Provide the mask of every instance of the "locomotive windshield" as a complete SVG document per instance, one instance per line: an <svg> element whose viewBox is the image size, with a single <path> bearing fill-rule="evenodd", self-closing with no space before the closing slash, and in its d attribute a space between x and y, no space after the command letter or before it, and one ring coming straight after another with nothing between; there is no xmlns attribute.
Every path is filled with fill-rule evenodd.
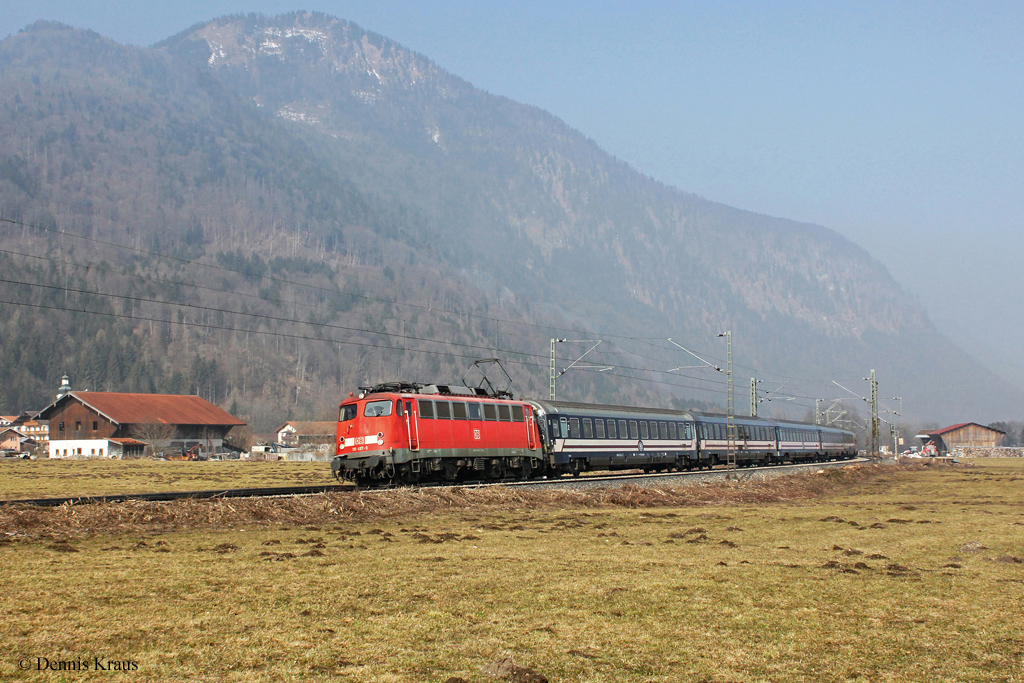
<svg viewBox="0 0 1024 683"><path fill-rule="evenodd" d="M389 400L379 400L367 402L364 409L364 416L369 417L373 417L388 416L392 414L392 402Z"/></svg>
<svg viewBox="0 0 1024 683"><path fill-rule="evenodd" d="M349 404L341 407L340 411L339 422L345 422L354 419L357 415L357 406L354 404Z"/></svg>

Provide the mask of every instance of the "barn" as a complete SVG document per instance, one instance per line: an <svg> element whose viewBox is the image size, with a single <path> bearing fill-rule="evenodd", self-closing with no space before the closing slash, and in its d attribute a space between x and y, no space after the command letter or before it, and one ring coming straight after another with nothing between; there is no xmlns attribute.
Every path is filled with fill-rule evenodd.
<svg viewBox="0 0 1024 683"><path fill-rule="evenodd" d="M998 448L1001 444L1006 432L976 423L971 422L952 425L939 430L919 433L916 438L922 441L924 452L930 452L934 449L935 455L944 456L958 449L971 448Z"/></svg>
<svg viewBox="0 0 1024 683"><path fill-rule="evenodd" d="M89 457L128 457L142 455L147 446L155 452L182 454L187 452L194 455L215 453L223 450L223 439L231 428L246 424L199 396L68 391L40 413L40 419L48 419L50 428L49 458Z"/></svg>

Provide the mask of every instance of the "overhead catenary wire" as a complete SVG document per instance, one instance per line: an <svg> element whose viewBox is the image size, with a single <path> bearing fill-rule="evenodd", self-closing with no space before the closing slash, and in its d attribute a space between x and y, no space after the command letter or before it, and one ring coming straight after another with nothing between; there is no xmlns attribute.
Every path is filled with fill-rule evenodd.
<svg viewBox="0 0 1024 683"><path fill-rule="evenodd" d="M344 291L263 273L255 275L220 264L215 264L83 235L56 228L43 226L0 216L0 222L113 248L126 250L147 257L226 272L267 281L369 301L426 311L436 315L457 315L474 319L542 331L556 331L570 328L554 325L502 318L470 312L450 310L430 304L424 304ZM237 292L192 283L169 280L134 273L131 277L141 277L153 281L250 298L258 298L265 301L311 307L316 305ZM642 337L601 332L593 332L598 337L644 343L669 354L673 350L653 343L655 341L667 341L668 337ZM378 334L428 343L440 343L467 348L491 348L482 346L408 335L398 335L363 329L352 329L367 334ZM749 369L759 374L790 379L811 384L826 384L826 380L798 377L737 364L737 368ZM1 249L2 253L46 260L81 268L97 267ZM663 363L664 359L656 358L634 351L612 347L610 353L618 353ZM663 370L614 364L615 368L631 371L664 374ZM725 381L679 374L677 376L706 384L714 385ZM703 391L713 391L706 387L651 380L663 384ZM165 301L152 301L164 305L189 306L193 308L205 308L193 304ZM505 349L507 353L538 358L542 355ZM208 307L212 310L239 315L249 315L244 312ZM356 342L297 336L303 338L352 344ZM719 360L714 353L699 351L705 357ZM312 324L308 321L282 319L283 321ZM0 302L15 305L33 305L17 302ZM446 352L436 352L447 356L460 357ZM378 344L377 348L398 348ZM105 294L93 292L94 296L109 296ZM816 397L794 395L811 400ZM424 352L428 351L404 349L415 352ZM178 324L174 321L161 321L173 324ZM456 324L441 320L446 324ZM237 330L252 332L256 330Z"/></svg>
<svg viewBox="0 0 1024 683"><path fill-rule="evenodd" d="M427 349L405 348L388 345L348 340L326 338L262 329L241 328L206 322L195 322L123 313L115 313L104 311L96 311L43 304L0 299L0 304L10 305L77 314L97 315L106 317L192 327L223 331L261 335L300 340L315 341L332 344L390 350L431 355L457 359L478 360L478 355L468 355L445 351ZM712 391L708 388L679 383L609 372L607 374L635 381L665 385L702 391ZM545 367L540 363L509 358L502 361L509 364L539 368ZM512 350L505 350L512 355L525 355ZM657 372L646 369L635 369L641 372Z"/></svg>
<svg viewBox="0 0 1024 683"><path fill-rule="evenodd" d="M488 350L489 346L414 336L320 322L207 306L185 302L176 302L144 297L107 293L91 290L43 284L0 278L0 283L19 285L49 290L124 300L166 306L175 306L199 311L237 315L275 322L309 326L331 330L361 333L405 340L448 345L467 349ZM652 369L623 365L607 365L612 368L640 372L660 372ZM506 349L508 353L520 356L536 358L547 358L539 354ZM310 340L337 341L318 337L302 337ZM164 319L153 319L154 322L171 322ZM378 348L401 348L382 345ZM83 310L82 312L97 313L101 312ZM208 326L207 323L196 323L201 326ZM702 382L702 378L691 378ZM252 332L256 330L241 330Z"/></svg>

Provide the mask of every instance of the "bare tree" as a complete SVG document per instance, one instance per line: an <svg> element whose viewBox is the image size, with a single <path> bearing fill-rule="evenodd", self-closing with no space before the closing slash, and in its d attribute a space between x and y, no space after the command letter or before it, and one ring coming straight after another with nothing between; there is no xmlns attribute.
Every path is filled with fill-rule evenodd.
<svg viewBox="0 0 1024 683"><path fill-rule="evenodd" d="M224 437L224 443L245 452L249 452L253 446L257 444L257 440L251 431L248 426L234 426Z"/></svg>
<svg viewBox="0 0 1024 683"><path fill-rule="evenodd" d="M132 437L147 444L147 449L150 455L155 454L159 442L168 440L174 437L175 429L173 425L162 423L146 423L144 424L137 424L131 427L130 432Z"/></svg>

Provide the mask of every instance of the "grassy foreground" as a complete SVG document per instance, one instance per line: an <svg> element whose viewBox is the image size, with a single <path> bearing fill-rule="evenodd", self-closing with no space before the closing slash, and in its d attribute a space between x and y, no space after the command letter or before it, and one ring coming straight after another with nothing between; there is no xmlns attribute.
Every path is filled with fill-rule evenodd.
<svg viewBox="0 0 1024 683"><path fill-rule="evenodd" d="M498 493L346 494L318 497L315 508L232 508L236 501L54 511L8 510L0 520L0 547L6 583L0 599L0 679L49 681L97 679L279 681L494 681L480 670L505 655L555 681L1011 681L1024 679L1024 565L1013 561L1024 554L1024 463L1001 459L966 468L878 469L817 475L829 480L824 498L807 499L796 484L770 484L758 490L766 504L738 484L703 487L689 506L663 506L658 492L497 498ZM35 671L39 659L89 662L88 672ZM137 663L130 673L92 672L94 659ZM112 531L95 533L102 513Z"/></svg>
<svg viewBox="0 0 1024 683"><path fill-rule="evenodd" d="M0 463L0 500L11 500L54 497L89 496L215 489L336 484L336 480L332 477L329 462L274 461L202 461L198 462L147 460L36 460L2 459Z"/></svg>

